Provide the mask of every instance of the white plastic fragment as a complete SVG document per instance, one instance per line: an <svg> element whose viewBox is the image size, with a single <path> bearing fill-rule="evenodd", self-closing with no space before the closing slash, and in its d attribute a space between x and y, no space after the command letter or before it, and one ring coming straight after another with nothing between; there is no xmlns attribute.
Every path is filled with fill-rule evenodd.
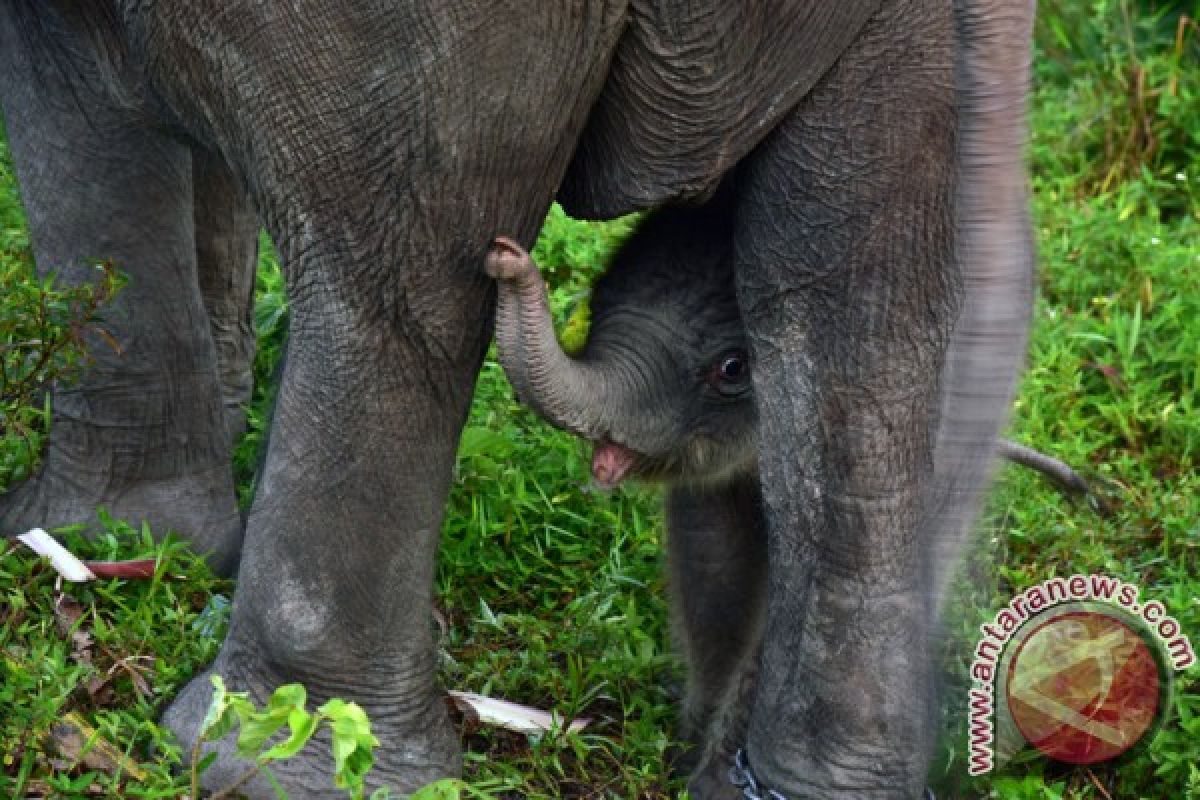
<svg viewBox="0 0 1200 800"><path fill-rule="evenodd" d="M49 559L54 569L67 581L76 582L95 580L96 577L88 567L60 544L43 529L35 528L16 538L42 556Z"/></svg>
<svg viewBox="0 0 1200 800"><path fill-rule="evenodd" d="M574 733L581 731L592 721L588 718L578 718L563 726L561 718L547 712L504 700L496 699L473 693L450 690L448 693L460 710L473 712L484 723L520 733L534 735L544 734L554 728Z"/></svg>

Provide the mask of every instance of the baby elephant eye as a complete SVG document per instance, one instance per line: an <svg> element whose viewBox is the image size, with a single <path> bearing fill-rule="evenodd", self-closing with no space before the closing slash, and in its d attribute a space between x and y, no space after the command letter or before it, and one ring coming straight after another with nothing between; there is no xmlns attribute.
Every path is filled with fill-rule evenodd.
<svg viewBox="0 0 1200 800"><path fill-rule="evenodd" d="M746 373L744 360L739 356L732 356L725 359L720 366L720 373L723 380L732 382L736 382L744 378Z"/></svg>
<svg viewBox="0 0 1200 800"><path fill-rule="evenodd" d="M709 381L717 390L725 394L735 394L747 388L750 375L750 364L748 354L742 350L733 350L722 355L713 365Z"/></svg>

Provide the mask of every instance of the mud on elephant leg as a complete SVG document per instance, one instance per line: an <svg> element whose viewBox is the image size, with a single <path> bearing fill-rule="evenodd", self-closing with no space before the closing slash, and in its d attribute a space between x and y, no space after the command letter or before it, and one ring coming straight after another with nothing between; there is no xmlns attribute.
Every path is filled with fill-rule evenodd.
<svg viewBox="0 0 1200 800"><path fill-rule="evenodd" d="M65 85L70 69L57 69L39 61L46 56L6 12L0 12L0 91L12 151L40 273L56 272L60 280L78 283L95 279L87 260L107 259L130 278L127 286L104 313L104 326L120 349L97 336L88 343L94 362L78 383L53 390L53 423L42 468L34 478L0 497L0 534L13 535L33 526L50 527L93 520L97 506L133 522L148 521L157 534L172 530L191 541L219 572L232 572L240 545L241 521L236 505L211 336L196 277L196 255L193 237L191 152L185 145L145 125L145 117L84 87Z"/></svg>
<svg viewBox="0 0 1200 800"><path fill-rule="evenodd" d="M248 197L228 167L216 153L196 146L193 150L194 221L199 285L209 317L216 350L226 425L231 445L245 432L246 413L253 391L253 365L255 353L254 302L255 278L258 250L258 220Z"/></svg>

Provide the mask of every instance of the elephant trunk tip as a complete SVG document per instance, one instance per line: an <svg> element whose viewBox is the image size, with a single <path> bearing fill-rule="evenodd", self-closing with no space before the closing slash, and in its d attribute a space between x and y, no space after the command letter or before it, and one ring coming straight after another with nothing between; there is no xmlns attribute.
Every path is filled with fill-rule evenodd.
<svg viewBox="0 0 1200 800"><path fill-rule="evenodd" d="M512 239L505 236L496 236L492 243L485 261L485 273L496 280L509 281L522 281L536 272L537 268L528 252Z"/></svg>

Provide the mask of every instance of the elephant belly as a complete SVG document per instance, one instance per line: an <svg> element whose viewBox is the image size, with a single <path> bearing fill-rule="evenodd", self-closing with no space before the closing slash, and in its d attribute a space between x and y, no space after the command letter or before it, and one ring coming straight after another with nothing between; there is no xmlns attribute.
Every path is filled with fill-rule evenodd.
<svg viewBox="0 0 1200 800"><path fill-rule="evenodd" d="M816 83L881 3L877 0L831 3L820 0L791 0L785 3L749 4L715 0L688 3L677 0L635 0L630 7L630 22L618 46L606 84L590 116L558 195L572 216L603 219L677 200L697 201L711 194L722 175L747 154Z"/></svg>

